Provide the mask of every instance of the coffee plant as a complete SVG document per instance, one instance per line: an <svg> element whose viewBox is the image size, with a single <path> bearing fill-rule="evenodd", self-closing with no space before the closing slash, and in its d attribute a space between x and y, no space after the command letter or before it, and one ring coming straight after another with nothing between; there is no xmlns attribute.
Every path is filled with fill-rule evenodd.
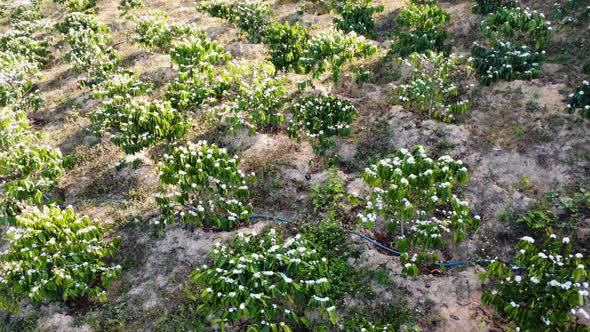
<svg viewBox="0 0 590 332"><path fill-rule="evenodd" d="M248 42L257 43L261 41L265 27L269 25L272 12L270 5L265 1L253 1L247 0L234 3L227 3L221 0L215 0L211 1L202 1L199 6L200 11L205 12L214 17L225 19L236 26L240 30L248 35Z"/></svg>
<svg viewBox="0 0 590 332"><path fill-rule="evenodd" d="M401 257L404 265L402 273L412 276L419 275L417 264L438 262L440 257L436 250L446 247L447 235L452 237L456 243L465 239L467 233L478 225L480 217L471 217L469 203L460 199L452 192L455 187L467 182L467 170L460 160L455 160L449 156L444 156L435 161L428 157L423 146L416 146L412 152L401 148L393 158L384 159L366 169L363 174L363 179L369 186L371 191L366 198L367 202L364 212L358 215L359 220L363 226L371 228L377 223L383 223L386 229L396 235L393 244L402 253Z"/></svg>
<svg viewBox="0 0 590 332"><path fill-rule="evenodd" d="M29 61L25 56L16 54L11 52L0 52L0 108L16 102L25 96L29 90L33 88L33 84L32 80L34 75L38 70L37 66Z"/></svg>
<svg viewBox="0 0 590 332"><path fill-rule="evenodd" d="M449 33L443 30L442 26L450 20L450 16L447 11L435 5L412 5L401 9L399 14L395 20L398 25L404 29L395 32L396 40L390 45L390 51L403 57L415 52L422 53L429 51L446 52L448 47L443 44Z"/></svg>
<svg viewBox="0 0 590 332"><path fill-rule="evenodd" d="M239 233L228 246L217 242L211 252L211 266L203 265L192 274L193 281L199 292L189 297L200 303L197 309L206 315L214 317L214 321L221 326L236 324L245 325L249 331L283 331L288 332L299 327L308 330L315 330L305 315L305 311L313 308L328 316L332 324L336 323L337 315L333 302L329 297L330 284L327 278L329 274L327 260L321 257L311 243L299 234L284 241L278 235L273 228L261 235Z"/></svg>
<svg viewBox="0 0 590 332"><path fill-rule="evenodd" d="M115 248L113 243L104 240L104 231L98 222L91 222L88 217L78 217L71 207L64 210L55 207L45 207L41 210L35 209L24 213L16 218L16 225L6 232L9 242L7 250L0 254L0 308L11 311L18 311L18 304L23 298L28 298L33 302L39 303L43 301L66 301L85 297L96 298L102 302L106 301L107 294L103 289L111 283L121 272L121 266L109 266L103 261L114 256Z"/></svg>
<svg viewBox="0 0 590 332"><path fill-rule="evenodd" d="M287 22L283 24L275 22L266 28L263 42L267 44L270 50L271 60L275 67L282 70L287 70L299 72L299 61L305 46L309 38L309 31L297 23L291 25Z"/></svg>
<svg viewBox="0 0 590 332"><path fill-rule="evenodd" d="M314 79L318 79L327 71L331 71L332 80L336 82L340 79L341 68L344 64L352 62L356 58L364 58L375 54L378 49L369 43L362 36L358 36L353 32L346 34L336 31L329 31L327 32L322 32L309 39L299 59L301 69L306 73L311 73Z"/></svg>
<svg viewBox="0 0 590 332"><path fill-rule="evenodd" d="M567 0L564 5L556 2L553 6L552 19L559 21L564 25L569 24L575 24L584 23L590 16L590 5L584 0Z"/></svg>
<svg viewBox="0 0 590 332"><path fill-rule="evenodd" d="M448 57L442 54L431 52L427 54L414 53L400 62L411 68L410 73L403 80L404 84L394 87L398 103L406 109L416 112L426 118L431 118L448 122L454 122L456 114L464 113L470 109L470 104L468 100L459 98L462 90L460 81L472 73L472 67L469 59L453 54Z"/></svg>
<svg viewBox="0 0 590 332"><path fill-rule="evenodd" d="M499 315L514 322L517 328L526 331L572 331L582 328L575 320L576 315L584 316L586 320L590 318L588 314L583 308L588 303L589 297L587 265L588 261L582 254L573 252L569 237L559 239L553 234L542 244L538 246L533 238L526 236L520 239L515 247L517 253L513 263L520 269L497 260L493 261L482 275L482 279L485 283L489 283L489 289L482 294L482 302L493 306Z"/></svg>
<svg viewBox="0 0 590 332"><path fill-rule="evenodd" d="M372 4L373 0L346 0L336 4L336 11L341 17L335 19L334 21L336 28L346 33L353 31L359 34L374 37L376 32L375 27L375 23L373 15L377 13L381 13L384 9L384 5L374 6Z"/></svg>
<svg viewBox="0 0 590 332"><path fill-rule="evenodd" d="M251 135L260 130L270 130L277 129L284 121L283 108L286 98L287 90L286 86L287 80L276 78L274 66L268 62L256 62L251 64L229 63L228 68L229 75L228 81L233 83L231 89L225 94L229 96L229 102L213 109L211 115L213 121L226 127L233 132L246 127Z"/></svg>
<svg viewBox="0 0 590 332"><path fill-rule="evenodd" d="M172 24L168 23L168 15L161 11L155 11L148 14L136 18L136 24L131 41L132 43L137 44L148 51L155 52L165 53L169 51L173 41L177 37L190 35L194 30L190 25L182 24Z"/></svg>
<svg viewBox="0 0 590 332"><path fill-rule="evenodd" d="M550 23L546 21L544 15L535 11L518 7L516 8L502 8L493 14L487 16L480 26L483 35L494 42L508 39L521 42L532 47L534 45L535 49L540 49L544 47L550 39L552 30Z"/></svg>
<svg viewBox="0 0 590 332"><path fill-rule="evenodd" d="M585 80L574 92L568 96L567 103L567 107L568 111L575 111L579 109L581 115L586 118L590 118L590 83Z"/></svg>
<svg viewBox="0 0 590 332"><path fill-rule="evenodd" d="M288 131L289 136L296 139L299 142L301 138L307 136L311 141L314 152L320 155L325 155L328 150L333 149L337 144L331 139L337 136L342 137L349 136L351 132L350 125L357 116L357 112L354 106L348 101L336 96L327 94L311 95L311 94L303 98L293 105L291 111L294 117L289 124Z"/></svg>
<svg viewBox="0 0 590 332"><path fill-rule="evenodd" d="M227 87L225 80L218 65L224 64L228 62L231 56L220 44L212 40L201 30L196 30L188 37L174 42L170 54L172 63L177 64L179 72L177 79L169 85L166 94L166 99L170 101L174 107L181 109L197 108L207 99L219 96Z"/></svg>
<svg viewBox="0 0 590 332"><path fill-rule="evenodd" d="M254 175L246 176L239 169L240 161L237 156L231 156L226 149L220 148L215 145L202 141L196 144L189 142L187 146L176 146L171 154L165 154L160 164L160 180L163 190L155 197L162 213L162 219L156 222L156 228L162 229L178 217L184 222L200 225L206 222L215 227L224 230L231 230L242 224L247 224L253 209L246 201L249 197L248 184L254 181Z"/></svg>
<svg viewBox="0 0 590 332"><path fill-rule="evenodd" d="M59 1L55 1L63 4L67 7L70 12L83 12L89 9L96 7L96 0L67 0L63 1L61 0L57 0Z"/></svg>
<svg viewBox="0 0 590 332"><path fill-rule="evenodd" d="M0 215L12 217L19 212L19 202L34 204L41 204L43 193L47 192L53 188L62 172L62 157L60 151L47 146L38 144L27 119L25 110L18 110L11 107L5 107L0 110L0 203L2 207Z"/></svg>
<svg viewBox="0 0 590 332"><path fill-rule="evenodd" d="M25 57L30 63L36 64L40 67L45 66L49 61L50 57L49 44L47 40L43 40L33 35L31 31L15 30L14 29L1 34L0 35L0 52L4 52Z"/></svg>
<svg viewBox="0 0 590 332"><path fill-rule="evenodd" d="M475 13L485 15L497 12L499 9L506 8L514 8L519 6L518 0L473 0L473 4L472 11Z"/></svg>
<svg viewBox="0 0 590 332"><path fill-rule="evenodd" d="M188 131L189 125L184 117L167 102L158 101L128 100L123 99L120 103L112 103L108 98L93 115L91 119L96 129L96 133L110 132L110 139L113 144L119 147L127 154L133 154L162 141L174 141L180 138Z"/></svg>
<svg viewBox="0 0 590 332"><path fill-rule="evenodd" d="M508 42L503 42L499 41L496 45L490 48L481 45L475 44L471 47L471 52L474 58L473 65L477 73L481 75L480 79L480 83L484 85L488 85L501 79L509 81L516 80L529 80L538 76L541 71L541 66L545 58L545 51L536 51L525 45L519 45Z"/></svg>
<svg viewBox="0 0 590 332"><path fill-rule="evenodd" d="M142 0L121 0L119 4L118 9L124 15L128 14L131 10L139 9L144 7Z"/></svg>
<svg viewBox="0 0 590 332"><path fill-rule="evenodd" d="M12 24L20 22L33 22L42 19L43 17L40 11L39 5L39 1L32 1L28 2L17 2L14 7L10 9L9 14L10 20Z"/></svg>

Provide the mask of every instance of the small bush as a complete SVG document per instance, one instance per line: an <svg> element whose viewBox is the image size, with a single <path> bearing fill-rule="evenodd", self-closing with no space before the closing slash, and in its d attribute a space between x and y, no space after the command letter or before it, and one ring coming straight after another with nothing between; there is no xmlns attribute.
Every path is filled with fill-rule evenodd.
<svg viewBox="0 0 590 332"><path fill-rule="evenodd" d="M415 52L422 53L428 51L447 52L447 47L443 44L449 33L443 30L442 26L450 20L450 16L447 11L435 5L412 5L402 9L395 20L398 25L405 29L396 32L396 40L390 45L390 52L405 56Z"/></svg>
<svg viewBox="0 0 590 332"><path fill-rule="evenodd" d="M336 5L336 11L341 17L334 20L337 29L341 30L346 33L353 31L359 34L374 37L376 32L375 27L375 22L372 16L377 13L381 13L384 9L383 5L376 6L372 6L373 0L346 0Z"/></svg>
<svg viewBox="0 0 590 332"><path fill-rule="evenodd" d="M335 147L335 143L331 138L337 136L343 137L350 135L350 125L356 117L357 112L354 106L349 102L339 97L325 94L318 95L308 95L294 104L292 108L293 118L288 128L289 136L300 141L304 135L311 139L314 151L320 155L325 155L327 151Z"/></svg>
<svg viewBox="0 0 590 332"><path fill-rule="evenodd" d="M269 4L264 1L252 1L248 0L235 3L227 3L217 0L211 1L204 1L200 3L199 10L210 14L211 16L225 19L234 24L242 31L247 33L248 37L248 41L255 43L260 42L266 27L270 22L270 17L272 10Z"/></svg>
<svg viewBox="0 0 590 332"><path fill-rule="evenodd" d="M530 11L529 9L515 8L502 8L493 14L487 16L480 26L482 33L493 42L509 39L540 49L544 47L551 38L552 28L545 19L543 14L536 11Z"/></svg>
<svg viewBox="0 0 590 332"><path fill-rule="evenodd" d="M300 71L298 67L299 61L303 51L303 49L309 38L309 31L298 24L290 25L289 23L281 24L275 22L267 28L264 37L264 43L268 44L271 56L271 61L276 68L283 70Z"/></svg>
<svg viewBox="0 0 590 332"><path fill-rule="evenodd" d="M16 227L11 227L8 231L9 247L7 251L0 254L0 308L18 312L18 304L24 298L30 298L33 302L50 301L65 301L82 297L97 298L101 301L106 301L106 292L102 289L120 274L121 266L107 266L104 261L114 255L115 249L113 244L103 240L104 232L98 222L91 222L88 217L78 217L71 208L64 210L54 207L44 207L43 210L34 210L23 214L16 219Z"/></svg>
<svg viewBox="0 0 590 332"><path fill-rule="evenodd" d="M473 4L472 11L475 13L485 15L493 13L503 8L513 8L518 7L518 1L514 0L473 0Z"/></svg>
<svg viewBox="0 0 590 332"><path fill-rule="evenodd" d="M193 273L193 280L200 292L190 297L202 303L197 308L207 315L211 315L222 328L227 324L244 324L251 330L291 331L298 327L314 330L309 320L304 315L304 311L313 308L318 308L322 314L327 314L332 323L336 324L336 312L331 299L327 296L329 289L327 260L321 257L311 244L303 236L298 235L283 242L273 228L260 237L255 234L240 234L233 239L232 243L228 246L217 243L211 253L211 266L204 265Z"/></svg>
<svg viewBox="0 0 590 332"><path fill-rule="evenodd" d="M357 57L362 58L371 56L377 52L377 47L370 44L362 37L359 37L353 32L346 35L336 31L329 31L327 32L322 32L314 36L308 41L300 58L300 66L305 73L311 73L314 79L320 78L326 71L331 71L333 81L336 82L340 79L341 68L344 64L352 62Z"/></svg>
<svg viewBox="0 0 590 332"><path fill-rule="evenodd" d="M121 0L118 7L118 10L122 12L123 16L127 14L131 11L137 9L143 8L144 6L142 0Z"/></svg>
<svg viewBox="0 0 590 332"><path fill-rule="evenodd" d="M190 143L186 146L175 147L172 154L165 154L160 165L160 181L163 186L163 191L156 196L156 202L160 207L162 214L161 221L156 223L157 228L162 229L165 225L174 221L177 215L184 222L200 225L205 221L217 228L224 230L233 229L242 224L247 224L253 208L245 202L250 196L248 184L253 182L255 178L253 174L247 178L238 168L241 161L235 156L230 156L226 149L219 148L215 145L201 141L196 144Z"/></svg>
<svg viewBox="0 0 590 332"><path fill-rule="evenodd" d="M509 81L520 79L523 80L529 80L538 76L541 71L541 66L545 58L545 51L537 52L524 45L520 46L507 42L498 42L495 47L490 48L476 44L470 49L474 57L473 63L476 70L481 76L480 83L484 85L488 85L501 79Z"/></svg>
<svg viewBox="0 0 590 332"><path fill-rule="evenodd" d="M405 264L402 273L413 276L420 274L416 264L437 262L440 258L436 250L444 247L447 240L445 234L451 235L456 243L464 240L468 231L473 230L479 223L479 217L471 217L469 203L462 200L453 194L453 188L467 182L467 170L461 161L457 161L448 156L444 156L435 161L428 157L423 146L417 146L412 152L402 149L397 152L394 158L384 159L364 171L363 178L370 188L365 211L357 216L364 227L372 228L377 222L384 222L386 229L395 233L394 245L402 253L401 258Z"/></svg>
<svg viewBox="0 0 590 332"><path fill-rule="evenodd" d="M580 114L585 118L590 118L590 83L587 81L583 81L582 83L573 93L568 96L567 103L567 110L573 112L579 110Z"/></svg>
<svg viewBox="0 0 590 332"><path fill-rule="evenodd" d="M470 109L470 104L468 100L459 98L462 89L460 81L471 74L472 67L469 59L452 54L448 58L444 55L431 52L427 54L415 53L409 56L407 60L402 60L411 70L410 74L403 80L404 84L395 87L395 91L398 98L396 102L408 109L417 112L427 118L431 118L448 122L454 122L457 114L464 113Z"/></svg>
<svg viewBox="0 0 590 332"><path fill-rule="evenodd" d="M575 320L574 315L579 314L589 318L583 307L588 301L588 277L585 268L589 262L579 253L573 254L569 238L557 239L556 235L551 235L543 245L536 245L533 238L526 236L521 239L515 247L517 254L513 264L524 269L516 269L500 261L495 260L487 267L486 272L481 275L483 281L490 284L489 289L482 294L482 302L493 306L499 315L514 322L517 327L525 331L545 331L549 330L562 331L574 331L577 327L581 327Z"/></svg>

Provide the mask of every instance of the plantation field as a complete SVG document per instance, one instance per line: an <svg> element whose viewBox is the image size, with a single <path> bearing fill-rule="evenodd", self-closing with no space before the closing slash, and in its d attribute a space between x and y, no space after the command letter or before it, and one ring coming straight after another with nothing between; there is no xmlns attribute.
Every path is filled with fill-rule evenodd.
<svg viewBox="0 0 590 332"><path fill-rule="evenodd" d="M586 0L236 0L0 0L0 300L0 331L590 331L590 70L590 3Z"/></svg>

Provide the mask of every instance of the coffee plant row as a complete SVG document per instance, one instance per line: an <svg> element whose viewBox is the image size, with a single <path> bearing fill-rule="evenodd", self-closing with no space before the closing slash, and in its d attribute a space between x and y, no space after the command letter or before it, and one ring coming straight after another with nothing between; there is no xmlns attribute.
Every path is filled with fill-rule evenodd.
<svg viewBox="0 0 590 332"><path fill-rule="evenodd" d="M502 8L494 13L487 16L481 24L481 30L484 36L490 40L493 44L497 41L502 41L507 39L531 46L538 50L545 47L551 36L552 28L545 18L543 14L536 11L531 11L527 8L515 7L517 8Z"/></svg>
<svg viewBox="0 0 590 332"><path fill-rule="evenodd" d="M228 246L217 242L211 252L211 266L204 265L193 272L193 281L200 293L189 296L199 303L197 310L202 312L207 316L212 316L222 329L225 324L245 323L251 331L290 331L296 327L304 327L308 330L315 330L303 312L311 308L318 309L332 324L336 324L337 315L333 301L328 297L329 289L327 260L319 255L316 249L302 236L298 235L283 241L273 228L261 235L239 233Z"/></svg>
<svg viewBox="0 0 590 332"><path fill-rule="evenodd" d="M444 247L448 241L460 242L466 238L466 234L477 227L480 221L479 216L472 216L468 202L457 197L452 191L458 186L467 182L467 170L463 163L448 156L444 156L436 160L429 158L423 146L418 146L412 151L400 149L393 158L384 159L364 170L363 178L371 190L366 200L365 211L357 216L362 226L370 228L381 222L385 228L397 235L392 244L402 253L401 257L404 264L402 273L412 276L419 275L418 264L439 262L441 257L436 251Z"/></svg>
<svg viewBox="0 0 590 332"><path fill-rule="evenodd" d="M425 118L431 118L448 122L455 122L457 114L464 113L470 109L469 101L458 97L463 89L460 84L463 78L471 74L472 70L470 59L452 54L447 57L442 54L431 52L427 54L415 53L400 61L411 69L410 73L403 79L403 84L395 87L397 98L395 102L401 105L406 109L416 112Z"/></svg>
<svg viewBox="0 0 590 332"><path fill-rule="evenodd" d="M70 207L64 210L54 207L45 207L41 210L33 209L17 216L15 226L8 229L8 248L0 254L0 309L16 312L19 308L20 301L27 298L36 303L47 301L66 301L81 298L95 298L104 303L107 296L104 289L121 273L121 266L109 266L103 261L114 255L115 249L114 244L103 239L104 233L99 223L90 221L88 217L78 217Z"/></svg>

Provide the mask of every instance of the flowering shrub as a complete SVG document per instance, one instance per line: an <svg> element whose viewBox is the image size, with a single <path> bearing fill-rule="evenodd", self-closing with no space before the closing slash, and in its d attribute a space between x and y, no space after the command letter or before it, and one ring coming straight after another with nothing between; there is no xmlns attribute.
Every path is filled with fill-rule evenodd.
<svg viewBox="0 0 590 332"><path fill-rule="evenodd" d="M36 143L24 110L17 110L10 107L0 108L0 185L2 192L0 199L1 210L0 215L13 216L19 212L17 202L22 201L34 204L41 204L43 193L49 191L56 183L56 179L62 174L62 157L60 151L47 146Z"/></svg>
<svg viewBox="0 0 590 332"><path fill-rule="evenodd" d="M327 313L331 322L335 324L337 319L336 312L331 299L327 296L329 289L327 260L321 257L308 241L299 234L283 242L274 229L271 229L259 238L254 234L240 234L234 238L230 247L217 242L211 253L212 266L204 265L193 273L193 281L200 291L200 295L192 295L193 299L203 302L197 309L216 318L215 321L223 328L225 324L245 324L251 331L292 331L292 327L305 326L307 330L313 330L309 320L304 317L304 311L313 308L319 309L323 314Z"/></svg>
<svg viewBox="0 0 590 332"><path fill-rule="evenodd" d="M275 22L267 27L264 37L264 43L268 44L271 56L271 61L277 69L299 71L298 66L303 49L309 38L309 31L297 23L291 25L287 22L283 24Z"/></svg>
<svg viewBox="0 0 590 332"><path fill-rule="evenodd" d="M398 103L404 106L404 108L418 112L429 118L433 118L447 122L453 122L456 114L466 112L470 107L469 100L459 99L459 95L461 90L459 82L463 76L468 76L472 72L471 61L464 57L453 54L447 57L442 54L431 52L427 54L415 53L409 56L407 60L400 60L411 68L411 72L404 80L405 84L394 87L398 98Z"/></svg>
<svg viewBox="0 0 590 332"><path fill-rule="evenodd" d="M502 8L492 14L487 16L480 26L482 33L488 38L494 41L500 40L504 40L508 38L518 40L525 44L534 44L536 49L543 48L550 39L552 27L549 22L545 21L544 15L535 11L531 11L527 9L518 8Z"/></svg>
<svg viewBox="0 0 590 332"><path fill-rule="evenodd" d="M27 297L34 302L49 301L65 301L82 297L97 298L101 301L106 301L106 292L102 289L120 274L121 266L106 266L103 260L112 257L115 251L114 245L103 240L104 232L98 222L91 222L88 217L78 217L71 208L64 210L54 207L44 207L43 210L36 209L16 217L16 227L12 227L8 230L9 248L0 254L0 308L17 312L20 299Z"/></svg>
<svg viewBox="0 0 590 332"><path fill-rule="evenodd" d="M513 8L518 7L518 0L475 0L472 8L472 12L484 15L494 13L502 8Z"/></svg>
<svg viewBox="0 0 590 332"><path fill-rule="evenodd" d="M96 0L69 0L61 1L63 0L59 0L55 2L58 2L63 3L68 9L71 12L82 12L88 9L92 8L96 6Z"/></svg>
<svg viewBox="0 0 590 332"><path fill-rule="evenodd" d="M373 0L346 0L336 4L336 11L341 17L334 20L337 29L341 30L346 33L353 31L359 34L374 37L375 33L375 23L373 17L374 13L381 13L384 9L384 5L372 6Z"/></svg>
<svg viewBox="0 0 590 332"><path fill-rule="evenodd" d="M231 157L226 150L200 140L197 144L190 143L186 146L175 147L171 155L165 154L160 164L160 181L165 190L156 196L156 201L162 212L162 220L156 224L158 228L162 228L167 224L173 222L177 215L183 222L202 224L205 220L215 227L225 230L229 230L249 222L249 217L253 209L250 205L244 202L249 198L248 183L254 181L254 176L247 177L238 169L240 162L237 156Z"/></svg>
<svg viewBox="0 0 590 332"><path fill-rule="evenodd" d="M264 29L270 22L270 17L272 10L269 4L265 1L253 1L247 0L234 3L227 3L220 0L214 0L212 1L204 1L200 3L199 10L208 13L212 16L228 20L231 23L235 24L238 29L248 34L248 41L255 43L260 42L262 38L262 33Z"/></svg>
<svg viewBox="0 0 590 332"><path fill-rule="evenodd" d="M590 83L585 80L574 92L568 96L567 104L567 109L570 111L576 111L578 108L581 115L586 118L590 118Z"/></svg>
<svg viewBox="0 0 590 332"><path fill-rule="evenodd" d="M435 5L429 4L424 5L412 5L401 9L399 14L395 20L399 26L405 28L405 30L400 30L395 33L397 39L390 45L390 51L403 56L416 52L422 53L430 50L439 52L446 51L447 46L444 46L444 41L448 36L448 32L442 30L442 26L450 20L450 16L447 11Z"/></svg>
<svg viewBox="0 0 590 332"><path fill-rule="evenodd" d="M32 80L34 75L38 70L34 63L31 63L25 56L16 54L11 52L0 52L0 107L16 102L24 96L28 90L32 88L33 84Z"/></svg>
<svg viewBox="0 0 590 332"><path fill-rule="evenodd" d="M526 331L558 331L575 330L578 325L574 320L575 314L590 318L587 312L582 308L588 301L588 277L585 267L588 262L580 253L572 254L572 246L568 237L559 240L556 235L551 235L547 241L541 246L535 245L535 239L525 236L516 245L517 254L513 264L525 269L515 269L505 263L495 260L487 267L487 271L481 275L484 282L491 282L490 289L482 293L482 302L492 305L501 316L514 321L518 329Z"/></svg>
<svg viewBox="0 0 590 332"><path fill-rule="evenodd" d="M169 102L133 100L126 96L117 95L103 101L100 108L92 115L91 120L96 128L95 132L100 133L107 131L112 132L110 136L111 142L122 149L126 154L134 154L161 141L173 141L181 137L188 131L189 125L182 114L173 108Z"/></svg>
<svg viewBox="0 0 590 332"><path fill-rule="evenodd" d="M50 57L49 44L47 40L43 40L33 35L30 31L16 30L13 29L2 34L0 34L0 52L5 52L25 57L30 62L39 66L45 66L48 62Z"/></svg>
<svg viewBox="0 0 590 332"><path fill-rule="evenodd" d="M312 37L307 43L299 59L300 65L303 71L307 73L312 73L313 78L318 78L327 71L331 71L333 81L338 81L340 77L341 67L346 63L352 62L355 57L369 57L377 52L377 47L370 44L362 36L358 36L353 32L345 35L337 31L322 32Z"/></svg>
<svg viewBox="0 0 590 332"><path fill-rule="evenodd" d="M131 10L139 9L144 7L142 0L121 0L117 10L121 11L125 16Z"/></svg>
<svg viewBox="0 0 590 332"><path fill-rule="evenodd" d="M286 79L275 78L275 68L270 62L255 62L250 64L230 63L228 67L229 76L227 81L238 84L227 93L230 97L229 103L214 108L211 114L214 121L226 126L233 132L238 129L248 128L251 135L259 130L270 130L275 129L285 121L282 111L286 97Z"/></svg>
<svg viewBox="0 0 590 332"><path fill-rule="evenodd" d="M567 0L565 4L561 4L556 2L553 6L552 18L559 21L563 24L574 24L583 23L586 19L590 18L590 5L584 0Z"/></svg>
<svg viewBox="0 0 590 332"><path fill-rule="evenodd" d="M195 108L201 105L206 99L218 96L227 88L224 77L218 73L218 69L214 65L226 63L231 57L220 44L212 40L201 30L196 30L193 34L181 40L174 42L170 51L171 61L179 66L179 75L177 79L169 85L166 94L166 99L170 101L174 107L181 109Z"/></svg>
<svg viewBox="0 0 590 332"><path fill-rule="evenodd" d="M43 18L43 17L40 11L39 4L36 0L35 2L17 2L14 7L10 11L9 15L10 17L11 23L15 23L23 21L28 21L30 22L39 20Z"/></svg>
<svg viewBox="0 0 590 332"><path fill-rule="evenodd" d="M541 65L545 58L545 51L540 52L532 50L525 45L519 46L513 44L509 42L498 42L494 47L490 48L476 44L471 48L471 52L474 57L473 64L477 72L481 75L480 79L480 83L484 85L488 85L501 79L509 81L518 79L529 80L538 76L541 70Z"/></svg>
<svg viewBox="0 0 590 332"><path fill-rule="evenodd" d="M289 125L288 131L290 138L296 138L299 142L303 134L313 140L313 146L314 152L320 155L324 155L328 149L335 148L335 142L330 139L335 136L346 136L350 135L350 125L356 117L357 112L354 106L349 102L336 96L324 94L318 95L308 95L293 105L292 109L293 117Z"/></svg>
<svg viewBox="0 0 590 332"><path fill-rule="evenodd" d="M455 243L464 240L467 232L478 225L479 217L471 218L469 204L453 194L454 187L467 182L467 170L461 161L448 156L444 156L435 161L428 157L423 146L418 146L411 152L403 148L397 152L394 158L381 160L380 162L364 170L363 179L370 186L371 191L367 198L365 212L357 215L364 226L371 228L378 222L384 222L387 229L397 234L394 244L402 254L402 262L405 263L402 273L414 276L419 273L417 263L423 262L432 263L440 260L436 250L445 246L443 235L448 234L453 236Z"/></svg>
<svg viewBox="0 0 590 332"><path fill-rule="evenodd" d="M136 25L134 29L134 35L131 40L134 43L138 44L146 49L150 51L160 51L164 52L169 49L174 35L170 24L168 24L168 15L167 15L161 11L156 11L147 15L141 16L137 19Z"/></svg>

